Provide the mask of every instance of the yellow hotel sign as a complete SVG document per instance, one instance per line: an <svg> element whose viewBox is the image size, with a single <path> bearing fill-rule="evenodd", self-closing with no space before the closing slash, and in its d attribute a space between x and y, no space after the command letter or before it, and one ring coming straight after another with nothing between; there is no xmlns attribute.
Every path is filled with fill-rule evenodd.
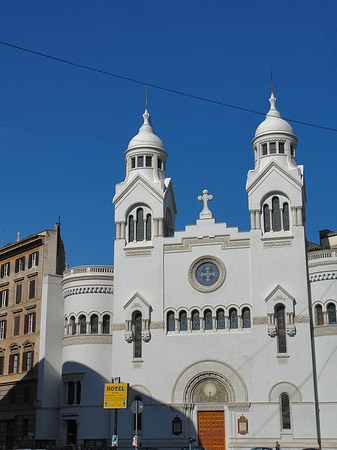
<svg viewBox="0 0 337 450"><path fill-rule="evenodd" d="M127 402L128 384L105 384L104 397L104 408L113 408L117 409L122 408L127 408Z"/></svg>

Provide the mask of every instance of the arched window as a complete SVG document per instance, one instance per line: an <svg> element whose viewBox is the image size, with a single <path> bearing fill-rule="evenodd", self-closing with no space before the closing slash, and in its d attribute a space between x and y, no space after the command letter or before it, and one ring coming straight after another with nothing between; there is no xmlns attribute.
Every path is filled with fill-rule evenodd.
<svg viewBox="0 0 337 450"><path fill-rule="evenodd" d="M9 368L8 373L10 374L14 374L19 373L19 363L20 359L19 348L17 345L13 345L10 349L9 364Z"/></svg>
<svg viewBox="0 0 337 450"><path fill-rule="evenodd" d="M213 327L212 318L212 314L211 310L206 310L204 314L204 329L207 330L211 330Z"/></svg>
<svg viewBox="0 0 337 450"><path fill-rule="evenodd" d="M72 315L69 322L69 326L70 330L69 330L71 335L75 335L76 333L76 326L75 317L73 316Z"/></svg>
<svg viewBox="0 0 337 450"><path fill-rule="evenodd" d="M278 353L285 353L287 352L286 345L286 333L285 312L285 307L282 305L277 305L275 308L275 316L276 328L278 340Z"/></svg>
<svg viewBox="0 0 337 450"><path fill-rule="evenodd" d="M137 311L133 313L132 320L133 343L134 345L134 358L141 358L142 356L142 314L138 311Z"/></svg>
<svg viewBox="0 0 337 450"><path fill-rule="evenodd" d="M264 227L264 231L266 232L270 232L270 214L268 205L264 205L263 208L263 213Z"/></svg>
<svg viewBox="0 0 337 450"><path fill-rule="evenodd" d="M174 312L171 311L167 313L167 331L175 331L175 317Z"/></svg>
<svg viewBox="0 0 337 450"><path fill-rule="evenodd" d="M28 371L32 370L33 366L33 362L34 356L33 345L30 343L28 343L24 345L23 359L22 366L22 371Z"/></svg>
<svg viewBox="0 0 337 450"><path fill-rule="evenodd" d="M281 229L281 217L279 203L279 198L277 197L273 197L272 202L272 227L273 231L280 231Z"/></svg>
<svg viewBox="0 0 337 450"><path fill-rule="evenodd" d="M136 233L136 241L143 241L144 239L144 218L143 209L141 208L140 207L137 211Z"/></svg>
<svg viewBox="0 0 337 450"><path fill-rule="evenodd" d="M290 230L289 213L289 207L288 203L284 203L283 206L283 228L285 231L289 231Z"/></svg>
<svg viewBox="0 0 337 450"><path fill-rule="evenodd" d="M110 334L110 316L107 314L103 316L102 327L102 333L105 334Z"/></svg>
<svg viewBox="0 0 337 450"><path fill-rule="evenodd" d="M142 430L142 413L140 412L136 413L138 414L133 414L133 430L136 431L136 430L138 431ZM141 401L141 397L140 396L136 396L135 399L135 401Z"/></svg>
<svg viewBox="0 0 337 450"><path fill-rule="evenodd" d="M151 215L149 214L147 214L146 221L146 240L149 241L151 240Z"/></svg>
<svg viewBox="0 0 337 450"><path fill-rule="evenodd" d="M128 235L129 233L128 240L129 242L133 242L134 240L134 219L133 215L131 215L129 216L128 225Z"/></svg>
<svg viewBox="0 0 337 450"><path fill-rule="evenodd" d="M79 318L79 333L82 334L86 334L86 317L83 315L82 314Z"/></svg>
<svg viewBox="0 0 337 450"><path fill-rule="evenodd" d="M199 311L195 310L192 313L192 330L200 330L200 318Z"/></svg>
<svg viewBox="0 0 337 450"><path fill-rule="evenodd" d="M224 311L223 309L219 309L217 310L216 319L216 323L217 329L225 329L225 316Z"/></svg>
<svg viewBox="0 0 337 450"><path fill-rule="evenodd" d="M250 328L251 326L250 309L246 307L247 308L243 308L242 313L242 324L243 328Z"/></svg>
<svg viewBox="0 0 337 450"><path fill-rule="evenodd" d="M91 316L90 321L90 334L98 334L98 316L95 314Z"/></svg>
<svg viewBox="0 0 337 450"><path fill-rule="evenodd" d="M65 334L68 334L69 327L68 322L68 318L65 318L65 322L64 326L65 330ZM14 333L15 335L15 332Z"/></svg>
<svg viewBox="0 0 337 450"><path fill-rule="evenodd" d="M187 315L186 311L181 311L179 315L179 330L182 331L187 331Z"/></svg>
<svg viewBox="0 0 337 450"><path fill-rule="evenodd" d="M324 319L322 307L321 305L317 305L315 308L316 316L316 325L324 325Z"/></svg>
<svg viewBox="0 0 337 450"><path fill-rule="evenodd" d="M231 308L229 312L229 316L230 326L231 329L235 329L238 328L238 321L237 310L235 308Z"/></svg>
<svg viewBox="0 0 337 450"><path fill-rule="evenodd" d="M289 397L287 393L282 393L280 397L281 407L282 427L282 429L290 429L291 427L290 414L290 406Z"/></svg>
<svg viewBox="0 0 337 450"><path fill-rule="evenodd" d="M327 306L328 323L331 324L336 324L336 308L335 304L331 303Z"/></svg>

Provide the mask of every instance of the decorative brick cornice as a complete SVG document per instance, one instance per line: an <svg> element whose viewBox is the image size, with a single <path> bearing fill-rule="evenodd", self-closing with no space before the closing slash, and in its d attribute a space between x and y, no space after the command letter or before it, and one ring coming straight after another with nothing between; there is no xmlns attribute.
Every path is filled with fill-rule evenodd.
<svg viewBox="0 0 337 450"><path fill-rule="evenodd" d="M310 323L310 319L309 315L295 315L294 320L295 323Z"/></svg>
<svg viewBox="0 0 337 450"><path fill-rule="evenodd" d="M112 336L110 335L75 335L73 336L64 336L63 339L63 344L62 342L63 347L74 345L95 344L112 344Z"/></svg>
<svg viewBox="0 0 337 450"><path fill-rule="evenodd" d="M268 317L266 316L255 316L257 317L253 317L253 325L267 325L268 323Z"/></svg>
<svg viewBox="0 0 337 450"><path fill-rule="evenodd" d="M113 323L112 326L112 331L121 331L126 329L126 325L125 322L123 323Z"/></svg>
<svg viewBox="0 0 337 450"><path fill-rule="evenodd" d="M328 336L337 335L337 324L333 325L326 325L314 327L314 335L315 337L324 336Z"/></svg>
<svg viewBox="0 0 337 450"><path fill-rule="evenodd" d="M149 324L150 329L164 329L164 322L162 321L153 321L155 322L150 322L150 326Z"/></svg>
<svg viewBox="0 0 337 450"><path fill-rule="evenodd" d="M96 293L103 294L113 294L113 287L111 286L95 286L91 285L93 286L87 286L70 288L66 289L63 291L63 295L64 299L69 296L73 295L86 294Z"/></svg>
<svg viewBox="0 0 337 450"><path fill-rule="evenodd" d="M229 235L225 235L223 236L212 237L196 238L183 238L182 243L174 244L168 244L164 245L164 253L187 252L191 251L191 247L193 246L216 245L220 244L222 249L233 248L250 248L250 239L231 240Z"/></svg>
<svg viewBox="0 0 337 450"><path fill-rule="evenodd" d="M322 281L329 280L333 280L337 279L337 272L324 272L326 273L322 273L311 275L309 277L310 282Z"/></svg>

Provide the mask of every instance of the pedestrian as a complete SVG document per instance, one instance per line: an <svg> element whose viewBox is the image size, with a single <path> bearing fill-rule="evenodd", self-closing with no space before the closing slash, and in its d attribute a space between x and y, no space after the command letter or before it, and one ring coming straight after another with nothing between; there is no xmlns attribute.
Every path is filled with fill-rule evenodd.
<svg viewBox="0 0 337 450"><path fill-rule="evenodd" d="M281 450L281 446L278 441L276 441L275 450Z"/></svg>

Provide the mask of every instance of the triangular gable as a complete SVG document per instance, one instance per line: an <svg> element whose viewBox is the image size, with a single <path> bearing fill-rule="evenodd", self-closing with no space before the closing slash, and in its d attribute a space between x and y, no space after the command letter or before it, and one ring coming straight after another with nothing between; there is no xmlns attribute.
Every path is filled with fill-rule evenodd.
<svg viewBox="0 0 337 450"><path fill-rule="evenodd" d="M164 194L158 190L155 186L139 174L125 187L125 188L121 190L118 195L116 194L113 199L113 203L117 206L118 202L124 197L130 193L138 184L143 184L147 190L149 190L155 198L162 201L164 198Z"/></svg>
<svg viewBox="0 0 337 450"><path fill-rule="evenodd" d="M284 304L286 308L289 312L293 310L295 302L295 298L288 293L282 286L278 285L273 289L273 290L265 299L265 301L267 305L267 311L269 312L273 312L274 310L275 305L278 303Z"/></svg>
<svg viewBox="0 0 337 450"><path fill-rule="evenodd" d="M128 303L125 303L124 308L125 310L130 307L132 303L136 303L136 299L137 299L143 303L145 307L147 307L149 310L151 307L151 306L145 299L142 295L137 292L126 302Z"/></svg>
<svg viewBox="0 0 337 450"><path fill-rule="evenodd" d="M250 183L247 181L246 189L248 193L258 184L262 181L262 180L268 173L269 172L276 171L274 170L281 172L281 175L284 175L300 188L304 187L303 186L303 183L293 176L287 171L280 166L274 161L272 161L257 177L255 180Z"/></svg>

